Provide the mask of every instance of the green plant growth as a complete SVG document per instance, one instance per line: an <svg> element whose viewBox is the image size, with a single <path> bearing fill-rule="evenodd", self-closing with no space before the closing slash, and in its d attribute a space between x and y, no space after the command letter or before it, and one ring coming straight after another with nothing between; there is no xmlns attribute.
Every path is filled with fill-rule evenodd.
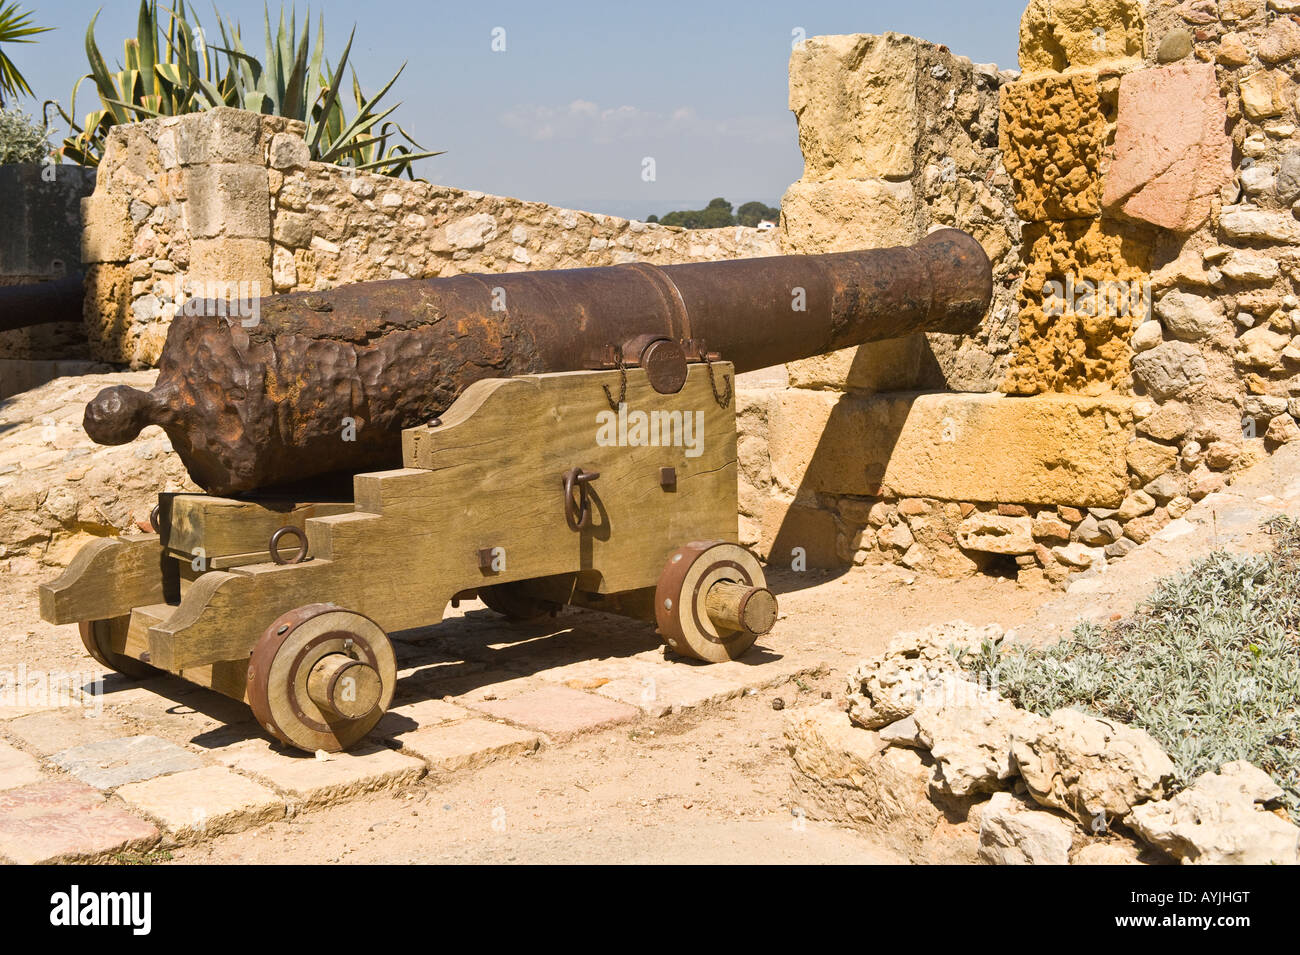
<svg viewBox="0 0 1300 955"><path fill-rule="evenodd" d="M738 225L753 227L763 220L778 221L780 210L755 201L743 204L733 213L731 203L724 198L714 198L704 209L675 211L665 214L662 218L652 215L647 218L648 222L694 229L718 228Z"/></svg>
<svg viewBox="0 0 1300 955"><path fill-rule="evenodd" d="M30 13L22 11L17 2L0 3L0 109L5 106L7 97L11 99L23 94L31 96L32 91L25 78L4 52L3 45L13 43L32 43L35 35L49 31L54 28L32 26Z"/></svg>
<svg viewBox="0 0 1300 955"><path fill-rule="evenodd" d="M414 161L441 153L426 151L389 118L401 103L380 110L379 104L404 70L405 64L376 94L366 97L353 68L350 79L353 114L349 115L344 86L352 44L351 35L335 67L324 58L324 17L320 17L313 43L309 18L299 34L294 8L286 25L283 7L275 33L266 10L264 49L261 60L246 49L239 25L216 14L220 44L210 42L197 17L188 15L183 0L161 18L156 0L141 0L136 36L125 41L121 68L114 73L107 65L95 37L96 13L86 33L86 50L91 70L74 88L69 111L59 110L74 133L64 141L61 153L82 164L98 165L109 129L113 126L155 116L175 116L224 105L299 120L307 125L306 137L313 159L391 175L413 175ZM77 91L87 78L93 82L101 107L87 114L80 125L75 121Z"/></svg>
<svg viewBox="0 0 1300 955"><path fill-rule="evenodd" d="M1021 706L1042 715L1063 707L1073 707L1145 729L1170 754L1183 785L1231 760L1248 760L1266 771L1284 791L1284 801L1292 819L1300 823L1300 522L1281 517L1266 525L1275 537L1271 553L1251 555L1209 554L1184 574L1160 582L1134 614L1110 625L1080 624L1068 639L1042 650L984 645L979 653L958 654L958 661Z"/></svg>
<svg viewBox="0 0 1300 955"><path fill-rule="evenodd" d="M46 129L21 111L0 109L0 165L24 163L40 163L50 155L51 149Z"/></svg>

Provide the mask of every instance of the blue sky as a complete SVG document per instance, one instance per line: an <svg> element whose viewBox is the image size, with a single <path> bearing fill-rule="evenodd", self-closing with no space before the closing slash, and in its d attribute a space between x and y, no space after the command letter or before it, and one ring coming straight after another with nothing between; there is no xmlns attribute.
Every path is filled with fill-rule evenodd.
<svg viewBox="0 0 1300 955"><path fill-rule="evenodd" d="M437 183L639 218L723 196L737 204L754 199L774 204L802 170L794 120L787 107L787 66L793 30L817 34L903 32L944 44L974 60L1015 67L1018 22L1027 0L909 0L899 3L829 0L794 2L623 2L519 3L325 0L312 5L313 18L324 13L327 50L337 57L354 22L358 29L352 57L364 87L375 90L406 60L407 68L391 94L404 103L395 116L424 146L448 152L420 165L419 174ZM21 105L34 112L42 99L57 98L66 106L74 83L86 70L83 40L89 19L102 7L96 34L110 66L117 66L123 39L134 34L138 0L25 0L40 24L58 27L34 45L5 47L39 97ZM220 0L221 14L239 21L259 51L263 13L262 0ZM656 181L642 181L642 159L655 158ZM504 28L505 52L492 51L493 30ZM207 1L197 6L200 22L215 21ZM78 113L86 113L90 101L79 94Z"/></svg>

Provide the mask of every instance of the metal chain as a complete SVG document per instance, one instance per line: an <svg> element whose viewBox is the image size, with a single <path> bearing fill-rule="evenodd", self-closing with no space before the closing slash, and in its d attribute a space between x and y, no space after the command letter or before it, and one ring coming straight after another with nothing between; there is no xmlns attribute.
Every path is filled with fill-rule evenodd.
<svg viewBox="0 0 1300 955"><path fill-rule="evenodd" d="M612 411L617 413L621 405L625 402L627 390L627 373L622 346L617 346L615 350L617 365L620 375L620 388L619 397L616 402L608 385L601 385Z"/></svg>
<svg viewBox="0 0 1300 955"><path fill-rule="evenodd" d="M707 369L711 388L716 402L724 410L728 407L732 394L732 384L730 376L722 375L726 386L724 392L720 395L716 385L713 368L713 364L709 359L707 354L703 354L702 357Z"/></svg>

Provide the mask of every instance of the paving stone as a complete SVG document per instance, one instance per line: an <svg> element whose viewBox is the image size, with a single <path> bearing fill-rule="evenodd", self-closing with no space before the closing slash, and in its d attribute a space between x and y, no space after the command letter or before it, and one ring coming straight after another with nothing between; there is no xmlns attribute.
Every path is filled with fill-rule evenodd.
<svg viewBox="0 0 1300 955"><path fill-rule="evenodd" d="M134 736L80 745L55 754L51 758L51 762L82 781L99 789L109 790L125 784L181 771L196 769L203 765L199 757L169 741L153 736Z"/></svg>
<svg viewBox="0 0 1300 955"><path fill-rule="evenodd" d="M469 711L452 703L438 699L425 699L402 704L389 709L373 732L380 737L390 738L431 726L457 721L467 718L471 715Z"/></svg>
<svg viewBox="0 0 1300 955"><path fill-rule="evenodd" d="M115 792L128 806L160 823L176 842L189 842L240 831L285 817L285 800L269 789L224 767L208 766L202 768L124 785Z"/></svg>
<svg viewBox="0 0 1300 955"><path fill-rule="evenodd" d="M39 761L5 742L0 742L0 789L10 789L29 785L38 782L42 779Z"/></svg>
<svg viewBox="0 0 1300 955"><path fill-rule="evenodd" d="M716 677L709 672L710 668L641 659L586 661L539 672L536 676L546 681L570 686L583 685L598 694L636 707L649 716L659 716L737 697L743 694L746 686L737 682Z"/></svg>
<svg viewBox="0 0 1300 955"><path fill-rule="evenodd" d="M115 712L152 724L160 736L178 743L190 743L203 736L227 726L247 724L245 738L260 734L249 707L243 703L210 691L200 689L195 693L187 695L180 701L154 695L152 700L133 702L114 708Z"/></svg>
<svg viewBox="0 0 1300 955"><path fill-rule="evenodd" d="M129 736L133 732L126 723L114 716L102 712L95 716L95 710L75 710L61 709L35 713L9 721L3 729L6 733L40 755L47 756L79 745Z"/></svg>
<svg viewBox="0 0 1300 955"><path fill-rule="evenodd" d="M501 723L480 719L470 720L431 727L403 735L400 739L403 751L419 757L427 763L432 770L446 772L479 767L499 758L530 753L538 748L540 740L536 734Z"/></svg>
<svg viewBox="0 0 1300 955"><path fill-rule="evenodd" d="M479 703L477 708L493 716L540 731L553 739L564 739L579 734L634 720L640 717L641 712L638 708L604 697L565 686L550 686L501 700Z"/></svg>
<svg viewBox="0 0 1300 955"><path fill-rule="evenodd" d="M287 748L278 748L262 738L237 744L212 753L220 762L271 786L288 796L297 809L310 809L341 802L366 793L409 785L423 776L426 767L418 760L378 745L363 745L349 752L329 754L324 759Z"/></svg>
<svg viewBox="0 0 1300 955"><path fill-rule="evenodd" d="M67 780L55 780L0 792L0 856L16 864L63 863L96 859L112 852L145 849L157 842L160 833L153 825L105 803L102 794L80 783Z"/></svg>

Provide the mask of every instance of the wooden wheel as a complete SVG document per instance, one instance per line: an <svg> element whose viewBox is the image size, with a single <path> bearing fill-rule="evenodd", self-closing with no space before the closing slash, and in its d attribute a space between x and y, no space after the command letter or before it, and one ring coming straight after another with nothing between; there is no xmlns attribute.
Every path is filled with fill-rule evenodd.
<svg viewBox="0 0 1300 955"><path fill-rule="evenodd" d="M123 645L130 619L128 615L103 620L81 621L78 625L81 639L87 651L98 663L131 678L142 679L162 672L135 658L124 655L113 649L115 645Z"/></svg>
<svg viewBox="0 0 1300 955"><path fill-rule="evenodd" d="M725 662L739 657L751 647L757 637L770 631L777 618L777 601L765 585L765 578L758 560L750 551L736 544L718 541L689 543L672 553L656 587L655 608L659 632L670 648L683 655L711 662Z"/></svg>
<svg viewBox="0 0 1300 955"><path fill-rule="evenodd" d="M301 607L281 616L266 630L253 651L248 670L248 701L258 722L277 739L307 751L340 752L366 735L378 722L391 703L396 681L396 663L392 646L383 630L366 616L329 604L318 603Z"/></svg>

